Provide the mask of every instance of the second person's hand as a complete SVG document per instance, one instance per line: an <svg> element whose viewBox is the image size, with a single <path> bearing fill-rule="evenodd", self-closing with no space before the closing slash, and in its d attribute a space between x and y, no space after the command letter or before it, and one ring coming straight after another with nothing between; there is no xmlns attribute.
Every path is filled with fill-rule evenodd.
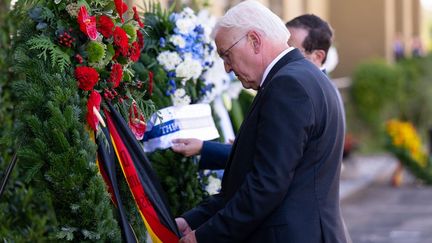
<svg viewBox="0 0 432 243"><path fill-rule="evenodd" d="M171 147L173 151L181 154L187 157L199 154L201 151L203 145L203 141L198 139L192 138L180 138L178 139L173 139L172 142L173 143L172 147Z"/></svg>

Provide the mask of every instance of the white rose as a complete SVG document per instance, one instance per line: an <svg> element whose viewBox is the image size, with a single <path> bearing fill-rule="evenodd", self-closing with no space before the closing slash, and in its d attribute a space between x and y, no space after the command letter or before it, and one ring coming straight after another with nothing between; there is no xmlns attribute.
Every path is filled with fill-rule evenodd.
<svg viewBox="0 0 432 243"><path fill-rule="evenodd" d="M220 191L221 187L221 180L213 176L210 176L208 179L208 184L205 189L211 195L216 194Z"/></svg>
<svg viewBox="0 0 432 243"><path fill-rule="evenodd" d="M190 18L195 16L194 12L191 8L187 7L183 9L182 14L183 15L186 17L190 17Z"/></svg>
<svg viewBox="0 0 432 243"><path fill-rule="evenodd" d="M186 58L184 61L177 66L176 71L177 77L181 77L185 80L193 79L195 81L199 78L202 72L202 67L200 62L194 59L190 58Z"/></svg>
<svg viewBox="0 0 432 243"><path fill-rule="evenodd" d="M184 38L182 36L178 35L174 35L170 37L169 41L172 43L176 46L180 48L184 48L186 46L186 42Z"/></svg>
<svg viewBox="0 0 432 243"><path fill-rule="evenodd" d="M178 88L171 97L173 105L175 106L179 106L188 105L191 103L191 98L187 95L186 94L185 90L181 88Z"/></svg>
<svg viewBox="0 0 432 243"><path fill-rule="evenodd" d="M176 25L178 29L181 34L187 34L193 31L193 30L195 26L193 22L189 19L179 19L176 21Z"/></svg>
<svg viewBox="0 0 432 243"><path fill-rule="evenodd" d="M158 62L163 66L166 71L174 70L181 61L182 61L180 57L176 52L165 51L161 53L160 53L157 58Z"/></svg>

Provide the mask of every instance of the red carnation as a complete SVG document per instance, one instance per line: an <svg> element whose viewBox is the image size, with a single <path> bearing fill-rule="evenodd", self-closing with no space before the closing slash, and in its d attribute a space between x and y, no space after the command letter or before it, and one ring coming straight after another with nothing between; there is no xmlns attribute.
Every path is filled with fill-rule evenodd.
<svg viewBox="0 0 432 243"><path fill-rule="evenodd" d="M99 73L93 68L85 66L80 66L75 69L75 77L78 82L78 86L80 89L88 91L93 89L93 88L98 81L99 79Z"/></svg>
<svg viewBox="0 0 432 243"><path fill-rule="evenodd" d="M141 53L140 48L138 42L133 42L129 50L129 58L134 62L138 61L139 58Z"/></svg>
<svg viewBox="0 0 432 243"><path fill-rule="evenodd" d="M136 7L134 6L133 5L133 10L134 14L133 18L137 21L140 27L143 28L144 26L144 25L141 20L137 11Z"/></svg>
<svg viewBox="0 0 432 243"><path fill-rule="evenodd" d="M127 10L128 8L127 4L125 3L121 0L114 0L115 5L117 12L118 12L122 23L124 22L123 15Z"/></svg>
<svg viewBox="0 0 432 243"><path fill-rule="evenodd" d="M113 88L117 88L119 85L121 81L123 76L123 72L122 65L118 63L116 63L112 65L112 69L110 75L109 82L112 82L113 84Z"/></svg>
<svg viewBox="0 0 432 243"><path fill-rule="evenodd" d="M114 44L119 48L120 52L123 56L127 56L129 47L128 43L128 39L127 34L123 29L117 26L114 31L113 36L114 34Z"/></svg>
<svg viewBox="0 0 432 243"><path fill-rule="evenodd" d="M114 24L111 18L107 16L103 15L98 18L97 27L97 31L102 34L105 38L108 38L112 36L113 34Z"/></svg>
<svg viewBox="0 0 432 243"><path fill-rule="evenodd" d="M81 6L81 7L78 14L77 20L79 24L80 30L88 36L91 40L95 40L97 38L96 19L94 16L89 16L87 10L85 6Z"/></svg>
<svg viewBox="0 0 432 243"><path fill-rule="evenodd" d="M133 100L131 108L130 106L129 120L128 124L132 132L135 136L137 140L141 140L143 137L146 130L146 125L144 117L141 111L139 111L135 101L134 102Z"/></svg>
<svg viewBox="0 0 432 243"><path fill-rule="evenodd" d="M141 50L144 46L144 37L140 30L137 30L137 40L140 48Z"/></svg>
<svg viewBox="0 0 432 243"><path fill-rule="evenodd" d="M153 77L154 75L152 71L149 71L148 76L148 93L150 97L152 95L153 85Z"/></svg>
<svg viewBox="0 0 432 243"><path fill-rule="evenodd" d="M96 131L98 126L99 120L97 116L94 112L94 109L95 107L98 112L100 109L101 97L99 93L97 91L93 90L90 94L90 95L87 102L87 113L86 118L88 123L92 129Z"/></svg>

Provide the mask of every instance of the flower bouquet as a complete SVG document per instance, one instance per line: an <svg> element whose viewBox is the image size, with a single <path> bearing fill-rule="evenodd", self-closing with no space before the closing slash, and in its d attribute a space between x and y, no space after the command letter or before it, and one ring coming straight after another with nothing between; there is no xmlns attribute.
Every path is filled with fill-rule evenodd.
<svg viewBox="0 0 432 243"><path fill-rule="evenodd" d="M387 145L387 149L395 155L403 165L407 167L416 177L428 184L432 184L432 162L425 150L421 141L420 137L412 124L408 122L393 119L388 121L386 125Z"/></svg>
<svg viewBox="0 0 432 243"><path fill-rule="evenodd" d="M210 27L203 25L203 21L189 8L184 8L180 12L164 11L158 5L147 6L146 14L144 14L146 26L144 29L146 34L146 44L139 61L134 64L134 69L138 76L143 78L152 73L154 82L151 98L158 108L173 106L179 106L211 101L209 96L214 96L212 90L218 81L214 78L207 75L214 66L216 55L214 43L210 39ZM178 215L191 208L204 198L208 193L205 189L208 184L208 179L211 174L205 173L199 173L196 158L186 158L167 149L154 152L150 154L150 158L159 176L162 180L161 183L168 195L168 199L174 214ZM229 82L230 78L227 74L224 78ZM224 74L223 68L218 70Z"/></svg>

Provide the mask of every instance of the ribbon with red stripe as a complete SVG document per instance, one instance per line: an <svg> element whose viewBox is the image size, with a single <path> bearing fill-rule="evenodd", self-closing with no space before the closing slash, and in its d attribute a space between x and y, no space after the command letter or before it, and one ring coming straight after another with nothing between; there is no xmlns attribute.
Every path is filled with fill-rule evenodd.
<svg viewBox="0 0 432 243"><path fill-rule="evenodd" d="M138 161L135 165L134 161L137 161L136 146L126 146L125 144L130 145L136 141L134 137L127 136L126 139L123 129L119 132L116 125L125 125L123 124L119 124L118 114L115 113L114 109L110 109L112 113L106 111L105 115L107 119L107 123L113 147L129 187L142 218L154 243L159 242L169 243L174 242L178 242L179 236L176 226L174 230L166 228L167 221L173 221L172 218L162 220L166 222L163 225L161 217L155 209L146 192L142 181L145 179L141 172L144 168L136 168L140 166ZM158 187L154 187L152 191L151 189L147 193L163 193L157 191ZM171 229L174 222L170 222ZM153 195L153 197L157 197L159 195Z"/></svg>

